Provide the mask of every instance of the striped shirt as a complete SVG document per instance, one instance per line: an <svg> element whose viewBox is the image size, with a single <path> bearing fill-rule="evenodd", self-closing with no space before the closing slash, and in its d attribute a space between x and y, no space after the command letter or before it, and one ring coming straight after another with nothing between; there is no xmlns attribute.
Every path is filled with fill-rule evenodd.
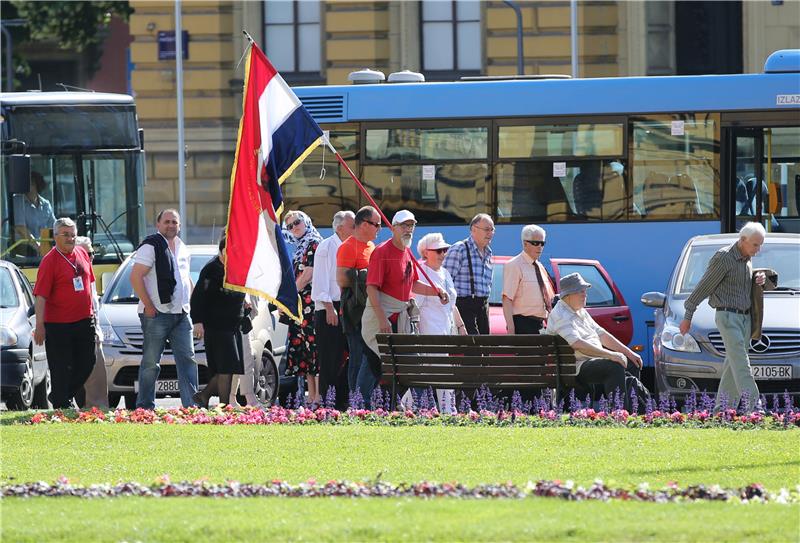
<svg viewBox="0 0 800 543"><path fill-rule="evenodd" d="M444 261L443 266L450 272L459 298L478 297L488 297L491 291L492 283L492 264L491 260L492 252L489 246L485 248L482 257L472 237L467 238L452 245L448 251ZM472 274L470 274L470 262L472 269ZM472 287L474 281L474 292Z"/></svg>
<svg viewBox="0 0 800 543"><path fill-rule="evenodd" d="M751 293L752 263L749 257L742 255L738 247L738 241L731 245L718 250L710 260L706 272L684 304L685 310L684 318L691 321L698 306L705 298L709 298L709 305L713 308L732 308L742 310L748 310L751 306Z"/></svg>

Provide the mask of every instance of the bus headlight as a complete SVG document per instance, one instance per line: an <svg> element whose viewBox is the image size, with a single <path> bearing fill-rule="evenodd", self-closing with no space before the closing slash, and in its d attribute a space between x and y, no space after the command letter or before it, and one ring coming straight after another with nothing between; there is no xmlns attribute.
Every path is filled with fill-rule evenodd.
<svg viewBox="0 0 800 543"><path fill-rule="evenodd" d="M663 329L661 336L661 342L664 347L671 350L683 352L700 352L700 348L698 344L691 334L681 334L678 328L674 326L668 325Z"/></svg>

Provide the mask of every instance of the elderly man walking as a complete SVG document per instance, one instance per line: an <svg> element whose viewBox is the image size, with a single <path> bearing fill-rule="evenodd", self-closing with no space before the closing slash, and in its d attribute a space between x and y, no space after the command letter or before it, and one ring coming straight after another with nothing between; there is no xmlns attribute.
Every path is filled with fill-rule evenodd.
<svg viewBox="0 0 800 543"><path fill-rule="evenodd" d="M503 275L502 305L508 334L538 334L552 307L554 291L548 275L540 260L545 244L546 233L541 227L532 224L524 227L521 234L522 244L522 252L506 263Z"/></svg>
<svg viewBox="0 0 800 543"><path fill-rule="evenodd" d="M763 272L758 272L754 278L751 259L760 251L766 235L764 227L757 222L749 222L741 228L739 239L731 245L717 251L709 262L707 270L684 304L685 312L679 327L681 334L689 333L691 321L698 306L704 299L709 298L709 305L716 310L715 321L722 337L725 348L725 358L714 409L720 409L722 397L726 397L730 406L736 406L745 392L748 397L748 404L744 408L750 411L759 399L759 390L752 375L748 352L751 333L751 296L752 282L762 287L767 279Z"/></svg>
<svg viewBox="0 0 800 543"><path fill-rule="evenodd" d="M198 368L194 357L193 328L190 316L190 299L192 286L190 275L190 255L188 249L178 236L180 229L180 216L176 209L165 209L158 214L156 221L157 232L145 238L137 249L130 277L131 284L140 301L138 311L143 333L143 353L138 378L139 387L136 406L148 409L155 409L155 389L160 370L160 361L168 339L172 349L176 367L181 401L184 407L195 405L193 398L198 386Z"/></svg>
<svg viewBox="0 0 800 543"><path fill-rule="evenodd" d="M469 334L489 334L488 300L492 285L492 252L490 245L495 232L494 223L490 216L484 213L479 213L470 221L470 236L464 240L456 242L449 250L443 264L453 278L458 297L456 304Z"/></svg>
<svg viewBox="0 0 800 543"><path fill-rule="evenodd" d="M618 340L595 322L586 309L587 289L592 286L585 281L579 273L572 273L561 278L559 283L561 298L549 316L546 333L560 336L566 340L575 351L577 379L583 385L601 385L606 398L618 392L624 396L625 407L630 410L631 406L631 389L635 388L640 402L648 397L649 393L639 379L642 362L640 356Z"/></svg>
<svg viewBox="0 0 800 543"><path fill-rule="evenodd" d="M442 288L428 285L420 281L409 249L412 243L416 220L413 214L407 210L399 210L392 219L392 238L378 245L373 252L370 259L366 285L368 301L362 317L362 336L367 347L366 353L368 365L375 378L371 387L365 387L360 390L368 409L373 389L381 375L381 365L376 337L377 333L413 333L419 311L411 297L411 293L427 296L438 296L442 304L448 304L449 296Z"/></svg>
<svg viewBox="0 0 800 543"><path fill-rule="evenodd" d="M83 248L76 246L76 224L69 218L58 218L54 224L55 246L42 259L34 288L36 320L34 339L39 346L46 340L46 350L52 387L49 399L55 409L72 408L72 398L80 391L95 366L95 326L92 294L95 280L89 256Z"/></svg>
<svg viewBox="0 0 800 543"><path fill-rule="evenodd" d="M320 393L324 399L330 387L334 388L336 396L336 408L345 410L347 406L348 378L344 359L346 340L339 318L341 290L336 281L337 271L337 251L344 241L353 234L355 217L353 211L339 211L334 215L332 225L334 234L324 240L318 245L315 255L315 261L311 295L315 307L314 326L320 370L319 379Z"/></svg>

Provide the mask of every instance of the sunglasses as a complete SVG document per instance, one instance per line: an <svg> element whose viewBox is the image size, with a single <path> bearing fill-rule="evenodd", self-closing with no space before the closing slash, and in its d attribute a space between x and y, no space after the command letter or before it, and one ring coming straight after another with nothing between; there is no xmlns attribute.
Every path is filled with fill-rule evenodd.
<svg viewBox="0 0 800 543"><path fill-rule="evenodd" d="M286 227L290 230L302 223L303 223L303 218L299 218L294 221L287 223Z"/></svg>
<svg viewBox="0 0 800 543"><path fill-rule="evenodd" d="M533 246L538 247L544 247L546 243L545 241L533 240L523 240L527 243Z"/></svg>
<svg viewBox="0 0 800 543"><path fill-rule="evenodd" d="M366 219L363 221L371 225L376 228L381 228L381 223L379 222L374 222Z"/></svg>
<svg viewBox="0 0 800 543"><path fill-rule="evenodd" d="M448 250L448 248L444 247L446 248L430 249L426 249L429 251L433 251L441 255L442 254L446 254Z"/></svg>

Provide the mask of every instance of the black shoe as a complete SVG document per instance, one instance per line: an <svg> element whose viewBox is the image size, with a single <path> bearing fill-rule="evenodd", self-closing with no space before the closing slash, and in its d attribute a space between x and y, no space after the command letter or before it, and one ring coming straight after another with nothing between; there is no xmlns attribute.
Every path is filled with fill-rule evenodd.
<svg viewBox="0 0 800 543"><path fill-rule="evenodd" d="M208 401L202 401L200 392L197 392L193 394L192 399L198 407L201 407L205 409L208 409L209 405L208 406Z"/></svg>

